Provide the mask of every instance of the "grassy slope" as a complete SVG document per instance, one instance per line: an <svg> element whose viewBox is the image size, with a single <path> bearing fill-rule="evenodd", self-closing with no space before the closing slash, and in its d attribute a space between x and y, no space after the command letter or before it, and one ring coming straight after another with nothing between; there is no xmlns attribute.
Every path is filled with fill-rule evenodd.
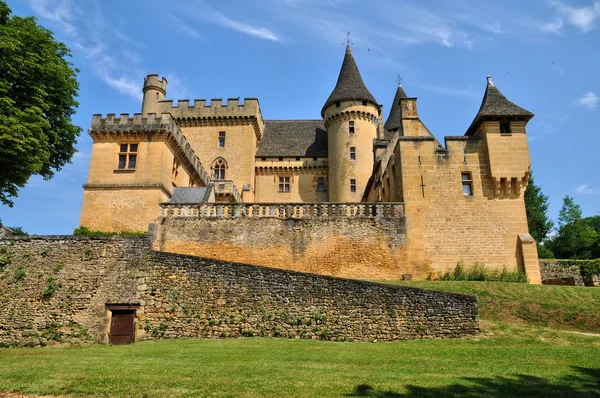
<svg viewBox="0 0 600 398"><path fill-rule="evenodd" d="M18 391L30 394L64 394L126 397L131 396L165 397L228 396L312 397L317 396L433 397L440 396L474 397L487 396L537 396L563 398L569 396L600 397L600 338L538 328L531 325L596 332L600 313L600 289L473 282L400 282L404 285L478 295L485 333L478 337L452 340L428 340L387 343L345 343L251 338L243 339L154 341L116 347L94 345L85 347L22 349L0 349L0 391Z"/></svg>
<svg viewBox="0 0 600 398"><path fill-rule="evenodd" d="M429 340L388 343L338 343L298 340L261 339L187 340L142 342L129 346L96 346L69 348L13 349L0 350L0 391L21 391L27 393L160 397L183 396L288 396L301 397L359 395L367 390L370 396L392 397L399 396L448 396L464 390L461 396L477 396L483 392L496 396L512 396L529 395L534 392L547 397L583 396L600 397L600 339L572 334L513 327L508 330L493 330L493 336L452 340Z"/></svg>
<svg viewBox="0 0 600 398"><path fill-rule="evenodd" d="M600 289L569 286L554 286L511 283L476 282L423 281L417 282L394 282L397 284L435 290L461 293L478 296L479 304L480 318L488 321L512 324L523 324L560 329L600 333Z"/></svg>

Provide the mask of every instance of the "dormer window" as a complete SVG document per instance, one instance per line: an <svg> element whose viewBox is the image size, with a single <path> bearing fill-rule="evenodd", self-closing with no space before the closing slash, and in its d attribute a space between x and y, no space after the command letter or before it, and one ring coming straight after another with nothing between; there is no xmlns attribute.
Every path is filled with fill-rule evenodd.
<svg viewBox="0 0 600 398"><path fill-rule="evenodd" d="M355 132L355 130L354 121L350 121L349 124L349 134L354 134Z"/></svg>
<svg viewBox="0 0 600 398"><path fill-rule="evenodd" d="M501 122L500 125L500 133L503 135L510 135L511 133L511 129L510 122Z"/></svg>

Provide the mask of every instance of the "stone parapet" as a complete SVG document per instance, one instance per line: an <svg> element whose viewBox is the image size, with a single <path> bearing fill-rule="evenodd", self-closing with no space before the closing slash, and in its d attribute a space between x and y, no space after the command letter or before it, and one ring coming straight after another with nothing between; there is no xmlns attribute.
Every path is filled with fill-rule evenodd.
<svg viewBox="0 0 600 398"><path fill-rule="evenodd" d="M405 217L404 203L243 203L233 204L205 203L201 204L161 203L161 214L162 218L183 217L208 218L268 218L291 219L301 219L314 218L318 219L337 218L383 218L400 219Z"/></svg>
<svg viewBox="0 0 600 398"><path fill-rule="evenodd" d="M171 115L166 113L159 115L152 113L145 115L136 112L131 118L129 114L120 114L118 118L115 114L108 114L103 118L101 114L94 114L92 120L92 124L89 130L89 134L94 138L106 134L139 134L143 135L152 134L167 134L167 139L176 151L180 152L185 162L188 169L192 172L193 176L198 178L205 187L212 180L206 171L181 130Z"/></svg>

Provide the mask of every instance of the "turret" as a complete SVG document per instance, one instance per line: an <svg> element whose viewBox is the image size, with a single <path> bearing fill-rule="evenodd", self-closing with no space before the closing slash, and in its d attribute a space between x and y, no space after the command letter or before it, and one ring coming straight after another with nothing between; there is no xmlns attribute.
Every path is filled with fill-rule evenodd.
<svg viewBox="0 0 600 398"><path fill-rule="evenodd" d="M381 109L374 97L365 86L349 46L347 46L345 55L335 88L323 106L321 114L325 121L328 137L329 191L329 201L334 202L360 202L373 168L373 142L377 137L377 132Z"/></svg>
<svg viewBox="0 0 600 398"><path fill-rule="evenodd" d="M512 197L521 195L528 182L530 170L530 161L526 131L526 125L534 114L518 106L506 98L495 85L490 75L488 76L486 90L479 110L474 120L465 135L470 136L479 136L485 139L488 155L490 176L493 184L494 196L501 198Z"/></svg>
<svg viewBox="0 0 600 398"><path fill-rule="evenodd" d="M143 94L144 93L142 108L142 114L146 115L149 113L161 113L158 106L158 101L163 101L166 95L167 79L163 77L160 81L157 74L149 74L144 80Z"/></svg>

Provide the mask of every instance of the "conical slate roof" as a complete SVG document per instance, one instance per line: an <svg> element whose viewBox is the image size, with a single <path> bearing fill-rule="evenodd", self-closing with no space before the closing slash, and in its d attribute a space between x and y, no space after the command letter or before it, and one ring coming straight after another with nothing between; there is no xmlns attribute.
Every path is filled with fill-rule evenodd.
<svg viewBox="0 0 600 398"><path fill-rule="evenodd" d="M401 118L402 120L402 112L401 108L400 103L401 98L408 98L402 86L398 84L398 86L390 111L389 115L384 125L385 130L391 131L402 127Z"/></svg>
<svg viewBox="0 0 600 398"><path fill-rule="evenodd" d="M466 134L469 135L473 134L478 121L483 117L519 116L528 120L532 118L534 114L515 104L506 98L494 84L491 76L487 76L487 87L479 110L473 122L469 128Z"/></svg>
<svg viewBox="0 0 600 398"><path fill-rule="evenodd" d="M477 116L526 116L533 117L534 114L518 106L506 98L494 84L491 76L488 76L487 81L487 86L482 103Z"/></svg>
<svg viewBox="0 0 600 398"><path fill-rule="evenodd" d="M330 105L336 102L346 100L366 100L376 105L379 105L373 96L366 87L363 81L351 51L350 46L347 46L345 55L335 88L324 105L321 114L323 115L326 108Z"/></svg>

